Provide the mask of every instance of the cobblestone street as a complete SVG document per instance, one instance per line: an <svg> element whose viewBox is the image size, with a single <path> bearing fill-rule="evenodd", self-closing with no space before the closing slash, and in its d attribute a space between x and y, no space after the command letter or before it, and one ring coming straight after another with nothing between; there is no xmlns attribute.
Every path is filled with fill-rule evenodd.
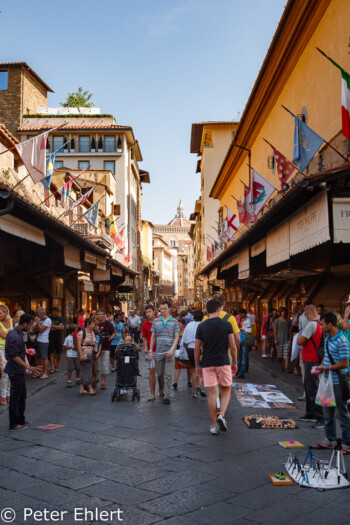
<svg viewBox="0 0 350 525"><path fill-rule="evenodd" d="M56 374L51 384L35 393L36 380L30 379L27 415L32 422L30 431L8 433L8 416L5 410L0 417L1 441L0 493L2 508L9 507L17 511L16 524L41 522L29 518L25 521L22 509L67 511L60 522L68 525L74 523L74 508L85 508L89 510L111 511L121 509L124 522L131 525L178 524L301 523L307 514L308 523L347 524L350 509L349 492L345 490L322 492L297 487L275 487L270 484L268 473L282 470L288 452L278 445L279 440L294 438L305 444L320 441L324 431L311 429L310 424L301 423L299 429L292 431L249 430L242 421L243 415L269 412L281 416L296 418L303 414L303 404L297 401L299 379L286 374L275 374L277 364L262 366L260 357L252 353L250 371L245 380L250 382L275 384L298 405L298 410L248 409L240 406L234 394L228 412L229 431L216 436L210 436L206 399L192 399L183 371L178 391L174 391L171 406L165 406L158 401L147 403L147 375L142 358L141 403L131 402L131 396L119 403L110 401L114 377L109 375L108 388L93 398L78 396L78 387L66 390L64 373ZM66 426L49 432L35 428L49 423ZM103 514L101 518L84 521L79 515L80 522L105 523ZM119 523L116 514L106 523ZM322 452L318 457L327 458L330 453ZM345 464L350 467L348 457Z"/></svg>

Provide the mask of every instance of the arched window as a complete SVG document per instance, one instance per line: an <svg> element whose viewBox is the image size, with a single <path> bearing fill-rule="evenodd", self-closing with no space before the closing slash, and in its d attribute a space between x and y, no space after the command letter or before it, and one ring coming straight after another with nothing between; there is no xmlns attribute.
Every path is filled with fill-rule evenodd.
<svg viewBox="0 0 350 525"><path fill-rule="evenodd" d="M176 239L172 238L171 240L170 238L170 246L175 247L176 245Z"/></svg>

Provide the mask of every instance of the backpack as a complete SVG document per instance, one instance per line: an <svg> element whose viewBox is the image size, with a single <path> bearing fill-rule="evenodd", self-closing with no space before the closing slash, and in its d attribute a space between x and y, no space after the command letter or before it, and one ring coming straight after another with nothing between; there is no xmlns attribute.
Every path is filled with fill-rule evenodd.
<svg viewBox="0 0 350 525"><path fill-rule="evenodd" d="M74 333L73 339L74 343L74 347L76 351L78 348L77 342L77 338L78 332L83 331L83 337L82 342L83 342L86 336L86 331L84 327L78 327Z"/></svg>
<svg viewBox="0 0 350 525"><path fill-rule="evenodd" d="M322 334L320 342L319 347L317 347L313 339L313 335L310 339L312 342L314 346L317 353L317 355L320 361L322 361L324 357L324 334L322 330ZM320 321L316 319L316 323L320 326Z"/></svg>

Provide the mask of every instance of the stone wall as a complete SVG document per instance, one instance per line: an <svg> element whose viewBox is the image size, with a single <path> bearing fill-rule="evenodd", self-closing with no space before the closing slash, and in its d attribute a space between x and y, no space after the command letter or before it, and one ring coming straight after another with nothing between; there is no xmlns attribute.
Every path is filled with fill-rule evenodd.
<svg viewBox="0 0 350 525"><path fill-rule="evenodd" d="M0 123L3 123L10 132L15 135L18 128L20 126L22 113L21 112L22 88L21 72L22 68L20 65L13 65L8 68L8 90L0 90Z"/></svg>
<svg viewBox="0 0 350 525"><path fill-rule="evenodd" d="M36 114L39 107L47 107L47 93L45 88L39 82L35 77L33 77L29 71L24 69L23 72L23 85L22 114Z"/></svg>

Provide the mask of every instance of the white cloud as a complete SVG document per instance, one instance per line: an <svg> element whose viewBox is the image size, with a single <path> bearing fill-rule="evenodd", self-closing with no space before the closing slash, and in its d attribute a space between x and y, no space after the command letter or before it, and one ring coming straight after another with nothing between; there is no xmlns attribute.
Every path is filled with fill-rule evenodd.
<svg viewBox="0 0 350 525"><path fill-rule="evenodd" d="M196 9L197 5L191 4L193 5L184 5L171 8L168 12L150 17L144 17L145 29L146 35L152 38L159 39L164 39L174 33L182 32L181 24L181 19L190 12Z"/></svg>

